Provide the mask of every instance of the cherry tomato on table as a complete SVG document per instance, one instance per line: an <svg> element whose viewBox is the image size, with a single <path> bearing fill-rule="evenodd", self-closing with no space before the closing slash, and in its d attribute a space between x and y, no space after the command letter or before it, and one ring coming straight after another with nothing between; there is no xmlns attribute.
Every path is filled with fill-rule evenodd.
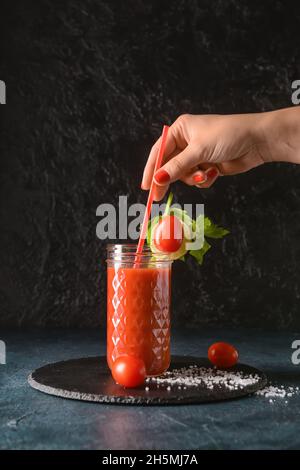
<svg viewBox="0 0 300 470"><path fill-rule="evenodd" d="M208 350L208 358L210 362L219 368L229 368L235 365L238 361L238 352L236 348L230 344L223 342L218 342L211 345Z"/></svg>
<svg viewBox="0 0 300 470"><path fill-rule="evenodd" d="M154 233L154 243L157 249L162 252L167 253L172 253L177 251L181 247L183 240L184 235L183 231L183 227L181 222L176 216L172 215L167 215L162 218L159 222L155 228Z"/></svg>
<svg viewBox="0 0 300 470"><path fill-rule="evenodd" d="M143 384L145 380L146 376L146 372L145 365L142 359L132 356L121 356L117 358L112 367L112 375L114 379L118 384L127 388L133 388Z"/></svg>

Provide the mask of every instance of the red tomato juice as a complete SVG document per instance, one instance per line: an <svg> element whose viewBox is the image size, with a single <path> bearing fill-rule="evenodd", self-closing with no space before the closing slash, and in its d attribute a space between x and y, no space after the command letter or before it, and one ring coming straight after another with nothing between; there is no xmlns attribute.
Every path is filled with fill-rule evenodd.
<svg viewBox="0 0 300 470"><path fill-rule="evenodd" d="M171 267L159 267L148 268L130 267L116 267L107 268L107 359L110 369L117 357L124 355L131 355L142 359L145 363L147 376L152 376L161 374L168 369L170 362L170 308L171 286Z"/></svg>

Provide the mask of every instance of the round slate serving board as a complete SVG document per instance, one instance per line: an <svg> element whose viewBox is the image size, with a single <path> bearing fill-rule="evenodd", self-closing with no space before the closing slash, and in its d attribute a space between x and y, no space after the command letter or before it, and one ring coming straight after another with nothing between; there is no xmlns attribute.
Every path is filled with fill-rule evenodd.
<svg viewBox="0 0 300 470"><path fill-rule="evenodd" d="M238 371L248 374L254 374L258 377L255 383L232 391L221 385L216 385L211 390L204 385L179 390L177 386L172 386L170 391L165 384L157 387L156 383L146 383L150 390L145 390L145 386L133 389L125 389L115 383L108 368L105 357L87 357L49 364L36 370L29 376L28 381L33 388L48 394L70 399L112 404L157 405L168 405L199 403L218 401L236 398L248 395L264 387L268 381L265 374L254 368L243 364L239 364L229 370L233 372ZM192 365L208 368L212 367L207 359L184 356L173 356L169 370L178 369Z"/></svg>

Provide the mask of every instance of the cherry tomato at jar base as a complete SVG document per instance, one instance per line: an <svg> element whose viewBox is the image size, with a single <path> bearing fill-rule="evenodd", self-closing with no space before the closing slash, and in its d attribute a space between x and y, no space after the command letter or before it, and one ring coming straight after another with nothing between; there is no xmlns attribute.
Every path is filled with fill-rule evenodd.
<svg viewBox="0 0 300 470"><path fill-rule="evenodd" d="M208 358L210 362L219 368L229 368L235 365L238 361L238 352L236 348L230 344L223 342L218 342L211 345L208 350Z"/></svg>
<svg viewBox="0 0 300 470"><path fill-rule="evenodd" d="M143 360L133 356L121 356L117 358L112 367L112 375L116 383L127 388L133 388L142 385L145 380L146 374L145 364L144 364Z"/></svg>
<svg viewBox="0 0 300 470"><path fill-rule="evenodd" d="M180 249L183 241L183 236L184 236L182 223L176 216L172 215L168 215L163 217L155 228L154 233L154 243L157 249L162 252L167 253L173 253Z"/></svg>

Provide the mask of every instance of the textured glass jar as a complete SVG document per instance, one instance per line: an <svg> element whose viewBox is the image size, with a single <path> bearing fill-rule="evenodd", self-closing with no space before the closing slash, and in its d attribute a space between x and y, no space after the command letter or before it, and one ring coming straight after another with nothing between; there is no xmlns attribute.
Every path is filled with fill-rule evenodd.
<svg viewBox="0 0 300 470"><path fill-rule="evenodd" d="M170 312L171 290L171 261L166 257L159 259L153 257L149 249L145 248L142 254L136 257L136 245L109 245L107 249L107 359L110 369L117 357L124 355L131 355L141 358L145 363L147 376L153 376L161 374L168 369L170 362Z"/></svg>

